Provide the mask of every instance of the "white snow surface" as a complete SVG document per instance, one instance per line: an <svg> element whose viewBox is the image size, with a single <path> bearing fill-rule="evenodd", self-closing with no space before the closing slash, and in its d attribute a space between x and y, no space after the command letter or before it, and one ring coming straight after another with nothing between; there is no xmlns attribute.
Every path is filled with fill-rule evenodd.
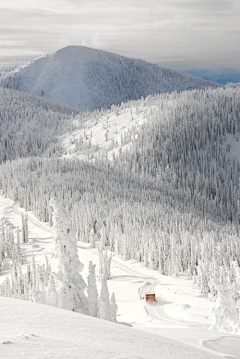
<svg viewBox="0 0 240 359"><path fill-rule="evenodd" d="M187 358L185 357L202 359L213 358L215 357L196 349L171 340L147 333L135 330L122 325L112 323L95 318L48 306L12 299L0 297L1 311L1 323L4 324L1 328L0 333L0 358L11 358L24 359L29 358L33 359L38 358L66 358L70 359L91 358L105 359L114 358L158 358L161 352L161 358Z"/></svg>
<svg viewBox="0 0 240 359"><path fill-rule="evenodd" d="M104 51L94 49L81 46L70 46L53 53L47 54L43 56L11 70L1 71L0 76L2 86L27 92L64 104L83 111L91 111L97 108L109 108L114 104L136 99L152 94L166 92L179 91L197 88L202 89L206 87L219 87L215 83L200 79L174 70L166 69L139 59L132 59Z"/></svg>
<svg viewBox="0 0 240 359"><path fill-rule="evenodd" d="M155 102L151 105L144 100L141 100L136 102L136 101L124 108L106 111L98 116L93 116L89 115L83 122L78 115L72 120L72 127L70 131L68 130L58 139L63 149L63 156L68 158L75 157L91 160L99 156L107 156L108 159L112 160L113 156L117 156L120 151L124 151L131 146L133 142L137 137L143 123L149 120L151 110L157 106Z"/></svg>
<svg viewBox="0 0 240 359"><path fill-rule="evenodd" d="M214 303L207 300L199 291L196 285L183 274L178 277L161 276L158 272L145 268L142 263L132 260L126 262L119 256L114 256L112 260L112 275L108 283L109 293L115 292L118 307L117 324L54 307L8 298L0 297L0 358L34 359L47 358L154 358L212 358L216 357L229 358L240 358L240 339L238 335L220 333L208 330L211 323L211 313ZM54 272L57 264L52 254L54 239L52 229L45 223L40 223L30 211L29 216L29 242L21 245L22 251L26 259L23 269L31 262L32 252L35 256L36 264L41 264L45 262L45 254L47 254ZM21 213L26 211L19 208L17 204L11 200L0 196L0 215L9 226L21 226ZM78 242L78 253L84 268L81 273L84 279L87 278L89 260L96 264L96 272L98 280L98 260L97 249L90 248L89 244ZM149 291L155 291L157 299L156 304L146 304L142 297ZM0 283L9 272L10 268L6 268L0 275ZM100 294L100 282L98 282L98 289Z"/></svg>

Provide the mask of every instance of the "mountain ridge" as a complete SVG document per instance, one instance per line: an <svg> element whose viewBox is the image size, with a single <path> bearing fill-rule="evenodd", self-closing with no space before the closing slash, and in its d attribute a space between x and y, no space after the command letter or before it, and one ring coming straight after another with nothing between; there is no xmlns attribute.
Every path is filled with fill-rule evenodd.
<svg viewBox="0 0 240 359"><path fill-rule="evenodd" d="M193 76L201 78L208 81L213 81L218 83L222 85L230 85L228 84L237 85L240 81L240 70L238 69L228 69L223 68L217 69L191 68L193 69L188 69L184 71L184 72Z"/></svg>
<svg viewBox="0 0 240 359"><path fill-rule="evenodd" d="M101 108L110 108L113 104L117 105L130 100L135 100L153 94L157 93L188 90L196 88L201 89L208 87L217 88L218 84L200 79L177 71L161 67L156 64L151 63L138 59L133 59L104 51L81 46L69 46L52 53L46 54L21 66L15 68L11 70L1 71L0 78L0 82L1 86L26 92L29 92L41 97L73 107L82 111L90 111Z"/></svg>

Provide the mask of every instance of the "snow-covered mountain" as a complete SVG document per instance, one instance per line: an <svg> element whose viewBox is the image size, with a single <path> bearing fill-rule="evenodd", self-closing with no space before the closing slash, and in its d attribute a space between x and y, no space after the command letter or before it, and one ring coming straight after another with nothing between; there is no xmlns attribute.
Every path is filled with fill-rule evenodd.
<svg viewBox="0 0 240 359"><path fill-rule="evenodd" d="M2 86L27 92L64 104L83 111L99 108L109 108L114 104L120 104L129 100L138 99L146 96L150 94L186 90L195 88L200 89L207 87L217 87L217 84L197 78L187 74L160 67L157 65L142 60L129 58L103 51L80 46L69 46L51 54L47 54L22 66L9 70L2 70L0 74Z"/></svg>

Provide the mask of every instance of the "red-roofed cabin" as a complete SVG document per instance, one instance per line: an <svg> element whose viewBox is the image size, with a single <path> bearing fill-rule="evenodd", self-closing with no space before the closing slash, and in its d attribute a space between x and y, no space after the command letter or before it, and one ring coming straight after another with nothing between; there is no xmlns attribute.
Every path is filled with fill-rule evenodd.
<svg viewBox="0 0 240 359"><path fill-rule="evenodd" d="M155 294L156 293L146 293L145 296L146 302L155 302L156 301Z"/></svg>

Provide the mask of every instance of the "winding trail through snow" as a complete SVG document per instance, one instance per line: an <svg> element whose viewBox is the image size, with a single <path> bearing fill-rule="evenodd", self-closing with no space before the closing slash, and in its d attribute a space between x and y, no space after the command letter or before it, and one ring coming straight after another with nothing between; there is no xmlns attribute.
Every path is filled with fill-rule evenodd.
<svg viewBox="0 0 240 359"><path fill-rule="evenodd" d="M191 326L202 325L196 323L185 321L170 317L166 313L164 309L164 303L166 303L166 299L161 295L161 298L157 297L157 302L153 303L147 303L143 302L144 307L148 316L152 319L156 319L160 321L165 323L183 325L187 326ZM123 263L123 261L113 256L112 258L112 262L117 267L126 273L131 275L136 276L140 279L146 280L146 284L144 286L140 287L138 291L140 300L144 297L147 292L156 293L156 287L162 283L159 279L146 275L135 269L130 267L127 263ZM38 220L32 217L31 214L28 214L28 221L40 228L52 234L53 234L52 228L47 225L42 223ZM11 207L13 212L21 217L23 212L20 211L18 202L14 202ZM98 255L97 249L92 248L86 250L90 250L93 254Z"/></svg>
<svg viewBox="0 0 240 359"><path fill-rule="evenodd" d="M167 315L164 309L164 303L168 302L161 294L161 298L157 297L157 301L154 303L149 303L143 302L143 305L148 315L151 319L155 319L163 323L167 324L177 324L183 326L200 326L203 324L173 318ZM140 279L146 280L146 284L144 286L140 287L138 291L140 300L144 298L146 293L155 293L157 285L161 285L161 281L159 279L146 275L124 263L119 259L114 256L112 259L112 263L120 269L126 273L131 275L136 276ZM90 251L96 255L98 255L97 249L90 249Z"/></svg>
<svg viewBox="0 0 240 359"><path fill-rule="evenodd" d="M31 214L28 213L28 221L30 222L39 228L40 228L50 233L53 233L52 228L47 225L45 225L38 220L33 218L31 215ZM23 211L22 213L19 209L18 210L19 206L18 202L14 202L11 207L13 212L18 215L22 216Z"/></svg>
<svg viewBox="0 0 240 359"><path fill-rule="evenodd" d="M161 298L157 297L157 301L154 303L147 303L143 302L143 305L148 315L151 319L155 319L163 323L167 324L175 324L187 326L199 326L203 324L190 322L173 318L167 315L164 309L164 303L166 303L166 299L161 295ZM146 284L143 286L138 289L140 301L144 297L147 292L155 293L157 285L161 285L161 281L159 279L146 275L135 269L130 267L127 263L123 263L123 261L113 256L112 259L112 263L117 267L126 273L131 275L136 276L140 279L146 280ZM52 228L47 225L42 223L38 220L32 217L31 214L28 214L28 220L37 227L42 229L52 234L53 234ZM14 202L11 207L13 212L18 215L21 216L23 212L20 211L18 202ZM94 254L98 256L98 252L97 249L91 248L85 248Z"/></svg>

